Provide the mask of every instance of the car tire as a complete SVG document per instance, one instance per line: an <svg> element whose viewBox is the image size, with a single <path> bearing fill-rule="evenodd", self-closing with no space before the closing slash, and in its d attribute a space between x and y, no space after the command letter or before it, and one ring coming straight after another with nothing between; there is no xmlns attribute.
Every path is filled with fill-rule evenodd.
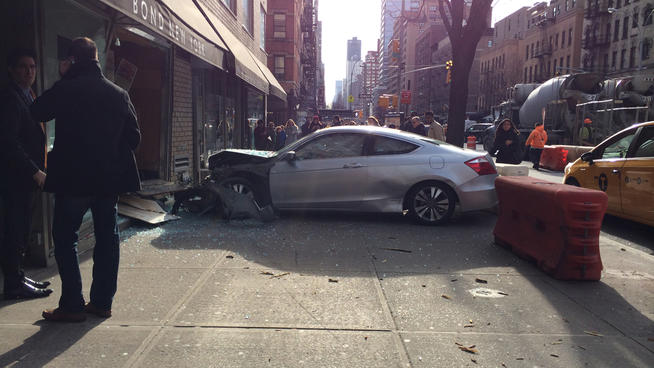
<svg viewBox="0 0 654 368"><path fill-rule="evenodd" d="M255 200L258 199L257 193L253 184L248 180L244 178L240 177L232 177L219 181L218 185L223 187L228 188L240 194L246 194L250 193L254 196Z"/></svg>
<svg viewBox="0 0 654 368"><path fill-rule="evenodd" d="M448 186L442 183L434 182L426 182L418 185L409 192L407 197L408 211L415 221L424 225L439 225L448 221L451 217L454 211L456 203L456 196L453 190Z"/></svg>
<svg viewBox="0 0 654 368"><path fill-rule="evenodd" d="M580 183L575 178L571 177L567 179L566 178L565 184L574 186L579 187L580 187Z"/></svg>

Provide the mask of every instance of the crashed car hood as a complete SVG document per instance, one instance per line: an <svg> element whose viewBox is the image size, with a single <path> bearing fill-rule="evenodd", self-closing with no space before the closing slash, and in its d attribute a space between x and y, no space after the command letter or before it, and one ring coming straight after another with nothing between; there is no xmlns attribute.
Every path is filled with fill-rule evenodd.
<svg viewBox="0 0 654 368"><path fill-rule="evenodd" d="M265 151L241 149L225 149L209 157L209 167L210 169L221 166L227 166L252 163L251 164L266 162L277 153L273 151Z"/></svg>

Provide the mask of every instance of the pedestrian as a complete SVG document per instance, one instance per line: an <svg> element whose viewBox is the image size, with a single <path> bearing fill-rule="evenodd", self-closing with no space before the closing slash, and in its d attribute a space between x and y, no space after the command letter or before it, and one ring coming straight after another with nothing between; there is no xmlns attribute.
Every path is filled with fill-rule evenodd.
<svg viewBox="0 0 654 368"><path fill-rule="evenodd" d="M317 115L313 117L311 124L309 128L309 134L310 134L320 129L324 128L324 127L320 121L319 116L318 117Z"/></svg>
<svg viewBox="0 0 654 368"><path fill-rule="evenodd" d="M367 125L370 126L375 126L379 127L381 126L378 120L375 116L369 116L367 119Z"/></svg>
<svg viewBox="0 0 654 368"><path fill-rule="evenodd" d="M579 135L580 141L582 145L591 146L593 145L592 140L592 120L589 118L585 118L583 122L583 126L580 128Z"/></svg>
<svg viewBox="0 0 654 368"><path fill-rule="evenodd" d="M282 148L286 145L286 142L287 138L286 133L282 126L281 125L276 127L275 151L276 150L278 150Z"/></svg>
<svg viewBox="0 0 654 368"><path fill-rule="evenodd" d="M265 124L263 120L259 119L256 126L254 130L254 134L255 150L265 150L267 146L267 139L268 137L266 133L266 129Z"/></svg>
<svg viewBox="0 0 654 368"><path fill-rule="evenodd" d="M301 131L302 137L306 136L311 133L310 132L311 121L308 119L306 119L304 124L301 127Z"/></svg>
<svg viewBox="0 0 654 368"><path fill-rule="evenodd" d="M443 126L438 122L434 119L434 115L433 111L426 111L425 114L425 122L429 127L427 136L431 138L436 140L445 141L445 136Z"/></svg>
<svg viewBox="0 0 654 368"><path fill-rule="evenodd" d="M535 123L535 128L530 134L525 143L525 146L530 146L529 154L530 156L530 160L532 161L534 169L539 170L540 166L540 157L545 145L547 141L547 134L544 128L544 124L540 122Z"/></svg>
<svg viewBox="0 0 654 368"><path fill-rule="evenodd" d="M295 142L298 138L299 132L299 128L296 124L293 119L289 119L286 123L285 129L286 137L286 144L289 144Z"/></svg>
<svg viewBox="0 0 654 368"><path fill-rule="evenodd" d="M504 119L499 125L495 135L494 143L490 152L492 156L497 156L496 163L518 164L521 162L522 154L519 143L519 132L510 119Z"/></svg>
<svg viewBox="0 0 654 368"><path fill-rule="evenodd" d="M105 78L98 60L96 44L90 38L80 37L72 40L65 60L61 61L59 67L62 78L33 103L31 107L32 116L39 121L49 121L56 118L54 147L48 156L48 173L43 190L53 193L55 197L53 227L54 252L62 284L62 291L57 308L43 311L42 315L46 320L76 322L86 320L86 313L105 318L110 318L113 298L117 289L117 279L119 264L119 233L117 223L117 203L119 194L137 191L141 188L134 152L140 142L141 136L134 107L127 92ZM90 290L90 301L85 304L77 252L78 233L84 215L90 208L93 218L95 241L93 253L93 278Z"/></svg>
<svg viewBox="0 0 654 368"><path fill-rule="evenodd" d="M409 118L405 120L405 122L401 124L400 130L407 131L411 131L412 121L413 117L414 117L418 116L417 112L413 111L411 111Z"/></svg>
<svg viewBox="0 0 654 368"><path fill-rule="evenodd" d="M408 132L409 132L424 136L427 136L426 128L425 127L418 116L415 116L411 118L409 127L408 128Z"/></svg>
<svg viewBox="0 0 654 368"><path fill-rule="evenodd" d="M275 150L276 144L276 127L274 122L270 121L268 124L266 131L266 150L272 151Z"/></svg>
<svg viewBox="0 0 654 368"><path fill-rule="evenodd" d="M331 127L332 126L333 127L341 126L342 124L341 120L339 115L335 115L333 118Z"/></svg>
<svg viewBox="0 0 654 368"><path fill-rule="evenodd" d="M46 139L42 125L32 118L29 109L35 96L31 89L36 77L36 56L32 50L16 49L8 53L7 62L9 73L9 84L0 94L0 170L2 178L0 182L0 195L4 208L3 224L0 224L0 264L3 274L5 299L18 299L46 297L53 291L48 288L49 282L38 282L26 277L22 265L24 252L30 235L32 214L36 197L45 180L45 151Z"/></svg>

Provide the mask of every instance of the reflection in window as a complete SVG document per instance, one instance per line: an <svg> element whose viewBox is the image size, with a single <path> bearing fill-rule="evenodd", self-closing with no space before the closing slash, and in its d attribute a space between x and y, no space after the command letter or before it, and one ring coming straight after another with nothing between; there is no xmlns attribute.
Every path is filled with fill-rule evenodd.
<svg viewBox="0 0 654 368"><path fill-rule="evenodd" d="M605 148L601 158L603 159L622 158L626 157L627 152L632 141L635 133L631 131L631 133L619 139Z"/></svg>
<svg viewBox="0 0 654 368"><path fill-rule="evenodd" d="M638 142L636 146L637 147L635 152L634 157L654 157L654 127L646 127L642 132L639 138Z"/></svg>
<svg viewBox="0 0 654 368"><path fill-rule="evenodd" d="M299 160L320 159L361 156L362 154L365 135L361 134L332 134L323 136L309 142L296 151L296 158Z"/></svg>
<svg viewBox="0 0 654 368"><path fill-rule="evenodd" d="M390 155L405 154L411 152L419 147L411 143L399 140L386 137L376 136L373 151L373 155Z"/></svg>

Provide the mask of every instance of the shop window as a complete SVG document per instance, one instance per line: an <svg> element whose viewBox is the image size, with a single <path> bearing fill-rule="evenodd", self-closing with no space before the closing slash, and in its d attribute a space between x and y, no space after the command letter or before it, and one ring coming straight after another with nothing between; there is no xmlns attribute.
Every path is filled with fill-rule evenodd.
<svg viewBox="0 0 654 368"><path fill-rule="evenodd" d="M635 59L636 51L636 47L631 47L630 49L629 64L629 68L633 68L635 65Z"/></svg>
<svg viewBox="0 0 654 368"><path fill-rule="evenodd" d="M620 21L621 20L615 20L614 25L614 34L613 41L618 41L619 39Z"/></svg>
<svg viewBox="0 0 654 368"><path fill-rule="evenodd" d="M639 11L638 7L634 7L632 19L632 28L638 28L639 15Z"/></svg>
<svg viewBox="0 0 654 368"><path fill-rule="evenodd" d="M276 13L273 17L273 37L276 38L286 38L286 14L280 13Z"/></svg>
<svg viewBox="0 0 654 368"><path fill-rule="evenodd" d="M60 77L58 72L59 60L64 58L71 41L75 38L84 35L92 39L97 45L100 64L104 69L105 75L108 79L113 80L114 66L113 52L104 53L107 49L106 32L106 20L95 13L88 11L81 7L73 5L68 2L62 2L42 1L44 15L43 20L43 54L42 58L43 72L43 85L45 89L50 88ZM55 136L55 122L46 123L47 146L49 151L53 147Z"/></svg>
<svg viewBox="0 0 654 368"><path fill-rule="evenodd" d="M275 76L279 79L284 79L285 75L285 57L283 56L275 56L274 71Z"/></svg>

